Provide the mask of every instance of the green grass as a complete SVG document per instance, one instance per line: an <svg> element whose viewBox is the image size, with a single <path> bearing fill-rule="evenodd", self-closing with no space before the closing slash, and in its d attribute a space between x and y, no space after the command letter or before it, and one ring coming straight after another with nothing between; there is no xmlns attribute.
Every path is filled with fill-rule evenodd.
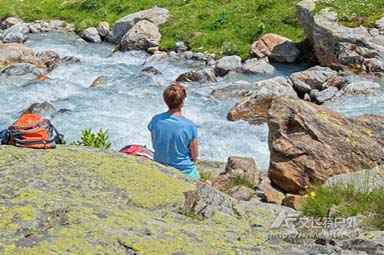
<svg viewBox="0 0 384 255"><path fill-rule="evenodd" d="M229 179L227 190L232 190L230 189L236 186L242 187L240 186L242 186L254 189L257 187L257 182L256 184L255 180L250 177L242 175L236 175L234 176L230 176Z"/></svg>
<svg viewBox="0 0 384 255"><path fill-rule="evenodd" d="M363 25L368 27L372 27L375 25L375 21L383 16L384 12L384 0L361 0L357 1L351 0L322 0L317 9L318 11L326 7L330 7L338 13L339 21L344 25L350 27L357 27Z"/></svg>
<svg viewBox="0 0 384 255"><path fill-rule="evenodd" d="M142 10L150 8L156 5L170 10L173 16L171 20L161 28L162 36L161 49L168 50L173 48L176 41L183 41L189 43L193 51L207 51L221 55L239 54L243 59L249 55L250 45L262 35L268 33L275 33L289 38L296 42L304 41L304 32L295 14L296 10L295 5L300 0L257 0L253 1L245 0L52 0L0 0L0 19L12 16L17 16L29 21L40 19L48 20L56 18L75 23L79 31L89 26L95 26L101 21L107 21L112 24L121 17ZM327 0L328 3L322 3L318 8L329 7L336 9L343 23L350 26L357 26L361 24L370 25L384 13L384 0L366 0L362 1L342 0Z"/></svg>
<svg viewBox="0 0 384 255"><path fill-rule="evenodd" d="M340 217L345 218L359 215L360 214L367 216L363 224L367 227L379 230L384 230L384 187L373 189L369 189L368 184L364 184L364 187L358 188L352 184L345 185L337 184L331 187L321 187L314 191L310 191L309 194L312 193L309 197L306 204L303 209L304 215L312 217L327 217L329 209L334 208L336 211L335 217Z"/></svg>
<svg viewBox="0 0 384 255"><path fill-rule="evenodd" d="M46 19L58 18L74 23L79 31L91 25L96 25L101 21L107 21L112 24L118 19L133 12L150 8L156 5L170 10L173 16L171 20L161 28L163 37L161 47L166 50L173 48L175 42L181 40L189 43L194 51L209 51L220 55L239 54L244 58L248 56L251 43L256 40L263 34L271 32L285 36L297 42L304 40L304 33L295 15L295 5L299 0L259 0L255 1L241 0L123 0L28 0L22 1L10 0L0 0L0 19L12 16L22 17L27 21L32 21L36 19Z"/></svg>

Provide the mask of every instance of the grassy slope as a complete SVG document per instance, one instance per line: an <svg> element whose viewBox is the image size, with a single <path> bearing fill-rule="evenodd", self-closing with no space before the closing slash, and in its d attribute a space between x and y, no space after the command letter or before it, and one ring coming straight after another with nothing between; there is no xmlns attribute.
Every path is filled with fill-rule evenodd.
<svg viewBox="0 0 384 255"><path fill-rule="evenodd" d="M155 5L169 9L173 15L172 20L162 28L162 48L167 50L172 48L176 41L181 40L189 43L193 50L227 54L240 54L243 58L248 55L250 44L263 34L271 32L286 36L297 42L304 40L304 34L299 22L295 16L295 5L299 0L168 0L45 0L0 0L0 19L10 16L17 16L22 17L26 20L59 18L76 24L77 29L81 30L92 25L96 25L101 21L105 20L111 23L128 14L151 7ZM336 8L344 23L351 25L370 23L384 12L384 1L380 0L355 1L349 0L331 0L326 4L322 4L322 7L329 6Z"/></svg>
<svg viewBox="0 0 384 255"><path fill-rule="evenodd" d="M296 41L300 41L304 38L303 31L295 15L295 4L298 0L259 0L255 1L241 0L142 0L71 0L67 1L55 0L26 0L15 3L15 0L0 0L0 19L14 15L22 17L26 20L59 18L70 22L74 22L79 30L91 25L96 25L99 21L105 20L111 23L128 14L151 7L155 5L169 9L173 15L172 20L162 28L162 48L169 49L173 47L174 43L178 40L189 42L194 50L207 51L218 53L222 51L226 54L240 54L244 57L248 55L251 43L265 33L272 32L286 36Z"/></svg>
<svg viewBox="0 0 384 255"><path fill-rule="evenodd" d="M362 0L358 1L352 0L321 0L321 3L319 4L317 9L319 10L325 7L329 7L337 11L340 20L343 25L351 27L356 27L362 25L371 27L375 25L375 21L383 16L384 10L384 0Z"/></svg>

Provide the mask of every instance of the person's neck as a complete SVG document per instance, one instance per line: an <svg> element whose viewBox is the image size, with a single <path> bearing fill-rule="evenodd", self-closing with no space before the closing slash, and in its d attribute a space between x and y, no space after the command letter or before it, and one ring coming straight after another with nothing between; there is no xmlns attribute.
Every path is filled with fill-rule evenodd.
<svg viewBox="0 0 384 255"><path fill-rule="evenodd" d="M169 113L171 115L178 116L182 116L182 109L172 109L171 111L171 109L166 112Z"/></svg>

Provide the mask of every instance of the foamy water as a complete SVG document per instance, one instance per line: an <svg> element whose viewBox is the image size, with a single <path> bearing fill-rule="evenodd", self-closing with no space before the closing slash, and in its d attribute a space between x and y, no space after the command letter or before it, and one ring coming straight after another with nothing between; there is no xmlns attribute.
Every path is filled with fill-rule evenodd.
<svg viewBox="0 0 384 255"><path fill-rule="evenodd" d="M106 44L74 44L75 37L53 34L33 38L27 43L38 52L45 50L53 50L59 53L61 57L69 55L79 57L82 63L67 65L62 65L52 71L49 75L51 80L40 82L36 82L26 86L18 84L8 84L0 86L0 128L5 128L17 119L21 111L33 103L47 101L53 104L56 109L69 109L73 112L56 115L52 121L59 131L64 134L68 142L79 139L82 129L91 128L95 131L101 128L108 129L114 149L118 149L128 144L141 144L151 146L149 133L146 127L152 116L167 109L162 100L162 90L180 74L191 69L178 66L168 62L159 62L150 64L162 71L163 75L155 76L141 72L144 67L142 64L148 55L142 52L136 52L118 53L111 56L113 46ZM268 132L266 124L258 126L250 125L244 122L230 122L226 120L227 111L234 105L234 101L218 101L208 96L212 89L225 86L237 80L246 80L252 82L268 78L264 76L239 75L221 81L216 84L187 84L189 93L185 106L185 116L191 119L198 125L199 132L201 159L225 161L228 156L235 155L252 157L256 159L259 168L266 169L269 163L269 152L267 142ZM276 75L285 75L303 69L299 66L289 66L279 65ZM92 82L99 76L105 76L108 80L108 85L93 89L88 88Z"/></svg>

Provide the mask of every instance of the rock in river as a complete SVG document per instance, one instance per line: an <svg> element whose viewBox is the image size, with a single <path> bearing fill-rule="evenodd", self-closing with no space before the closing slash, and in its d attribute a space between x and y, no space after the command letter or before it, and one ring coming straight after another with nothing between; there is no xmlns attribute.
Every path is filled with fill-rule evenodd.
<svg viewBox="0 0 384 255"><path fill-rule="evenodd" d="M216 74L219 76L225 76L228 72L233 71L239 71L241 68L241 58L238 56L226 56L217 61L215 68Z"/></svg>
<svg viewBox="0 0 384 255"><path fill-rule="evenodd" d="M300 55L300 51L294 42L287 38L274 34L266 34L259 40L253 43L251 49L251 53L255 56L259 58L269 57L273 61L284 63L291 63L295 62Z"/></svg>
<svg viewBox="0 0 384 255"><path fill-rule="evenodd" d="M296 98L297 96L296 92L293 90L292 85L286 78L282 77L277 77L275 78L258 82L254 87L250 95L245 97L238 102L230 111L227 116L228 120L232 121L243 120L247 121L253 124L260 124L266 122L270 106L273 99L280 96L287 97L291 97Z"/></svg>
<svg viewBox="0 0 384 255"><path fill-rule="evenodd" d="M268 120L269 132L269 147L271 151L269 174L270 179L275 186L288 193L297 194L305 191L307 186L313 186L325 182L328 177L340 174L353 172L371 168L384 162L384 116L366 115L353 118L349 118L328 108L315 105L301 100L284 97L279 97L274 100L271 107Z"/></svg>
<svg viewBox="0 0 384 255"><path fill-rule="evenodd" d="M115 23L112 28L112 33L113 37L112 39L115 44L119 43L126 33L135 25L139 22L143 20L149 21L157 27L162 24L166 23L170 16L170 12L163 8L155 7L150 9L134 13L124 17Z"/></svg>
<svg viewBox="0 0 384 255"><path fill-rule="evenodd" d="M13 43L9 43L11 44L0 44L0 69L12 64L19 63L26 63L39 64L39 61L37 60L35 56L35 52L30 48L25 45L21 44Z"/></svg>
<svg viewBox="0 0 384 255"><path fill-rule="evenodd" d="M44 103L34 103L27 108L28 109L23 110L23 114L27 114L25 113L32 114L38 114L44 117L49 118L53 116L57 113L57 111L53 105L47 102L42 102Z"/></svg>
<svg viewBox="0 0 384 255"><path fill-rule="evenodd" d="M250 59L245 62L242 66L242 70L244 73L255 74L272 74L275 70L275 68L271 65L269 63L268 59L258 59L254 58L256 59Z"/></svg>
<svg viewBox="0 0 384 255"><path fill-rule="evenodd" d="M120 51L135 50L147 50L148 48L155 47L159 46L161 38L161 35L157 26L150 22L146 20L142 20L132 27L122 39L121 44Z"/></svg>
<svg viewBox="0 0 384 255"><path fill-rule="evenodd" d="M101 38L97 29L98 28L92 27L88 28L83 31L83 36L85 40L94 43L99 43L101 42Z"/></svg>

